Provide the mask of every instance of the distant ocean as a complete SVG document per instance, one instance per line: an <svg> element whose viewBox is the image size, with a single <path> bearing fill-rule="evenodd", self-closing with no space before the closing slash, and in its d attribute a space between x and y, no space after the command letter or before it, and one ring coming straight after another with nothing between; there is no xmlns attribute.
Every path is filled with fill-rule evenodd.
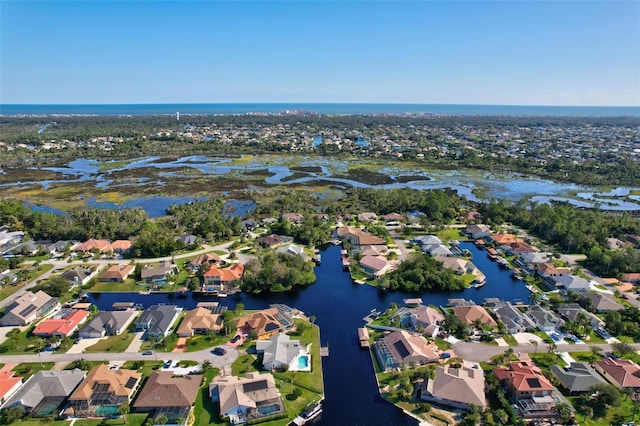
<svg viewBox="0 0 640 426"><path fill-rule="evenodd" d="M605 107L583 106L526 106L504 105L466 105L444 104L385 104L331 103L227 103L217 104L77 104L45 105L13 104L0 104L0 115L43 115L47 114L98 115L147 115L174 114L178 112L183 115L194 114L206 115L215 114L280 113L286 111L311 111L322 114L415 114L420 113L442 115L467 115L546 116L592 116L601 117L640 116L640 107Z"/></svg>

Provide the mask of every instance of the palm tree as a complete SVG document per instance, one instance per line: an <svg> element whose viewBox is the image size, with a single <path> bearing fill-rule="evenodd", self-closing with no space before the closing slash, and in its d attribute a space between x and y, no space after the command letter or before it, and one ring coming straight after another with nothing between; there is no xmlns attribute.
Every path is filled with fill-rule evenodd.
<svg viewBox="0 0 640 426"><path fill-rule="evenodd" d="M530 342L535 348L534 355L534 359L537 354L537 348L539 344L540 343L536 340L531 340Z"/></svg>
<svg viewBox="0 0 640 426"><path fill-rule="evenodd" d="M118 412L123 418L124 424L127 424L127 419L126 415L130 412L130 407L128 403L126 401L118 406Z"/></svg>
<svg viewBox="0 0 640 426"><path fill-rule="evenodd" d="M552 341L548 346L548 352L549 354L553 354L556 350L557 349L557 345L556 343Z"/></svg>
<svg viewBox="0 0 640 426"><path fill-rule="evenodd" d="M563 424L570 422L573 416L573 412L570 407L567 403L559 403L555 405L556 414L556 418Z"/></svg>

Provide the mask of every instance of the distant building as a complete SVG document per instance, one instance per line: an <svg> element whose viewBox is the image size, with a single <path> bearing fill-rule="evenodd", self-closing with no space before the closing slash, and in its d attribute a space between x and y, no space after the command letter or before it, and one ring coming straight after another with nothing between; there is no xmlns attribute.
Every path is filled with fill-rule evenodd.
<svg viewBox="0 0 640 426"><path fill-rule="evenodd" d="M0 320L0 326L20 326L29 324L47 315L60 306L58 300L41 291L34 293L28 291L16 298L12 303L8 305L4 315Z"/></svg>

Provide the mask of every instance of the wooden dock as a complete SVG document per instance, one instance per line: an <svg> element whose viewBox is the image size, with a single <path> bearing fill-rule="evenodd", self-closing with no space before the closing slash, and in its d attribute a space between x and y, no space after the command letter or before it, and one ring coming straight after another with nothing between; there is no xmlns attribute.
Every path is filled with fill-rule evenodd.
<svg viewBox="0 0 640 426"><path fill-rule="evenodd" d="M325 357L329 356L329 347L327 346L325 347L320 347L320 355L321 357Z"/></svg>

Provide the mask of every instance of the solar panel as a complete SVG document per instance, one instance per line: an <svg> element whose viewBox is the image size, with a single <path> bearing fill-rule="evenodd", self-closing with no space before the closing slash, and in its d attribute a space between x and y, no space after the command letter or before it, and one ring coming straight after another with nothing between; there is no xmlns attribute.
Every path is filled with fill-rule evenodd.
<svg viewBox="0 0 640 426"><path fill-rule="evenodd" d="M37 309L36 306L32 305L30 305L28 306L20 312L20 315L24 317L28 315Z"/></svg>
<svg viewBox="0 0 640 426"><path fill-rule="evenodd" d="M279 329L279 325L275 323L268 323L265 327L265 331L270 331Z"/></svg>
<svg viewBox="0 0 640 426"><path fill-rule="evenodd" d="M138 379L134 377L130 377L125 385L125 387L130 389L134 388L138 381Z"/></svg>
<svg viewBox="0 0 640 426"><path fill-rule="evenodd" d="M243 383L243 388L244 392L252 392L261 390L269 388L266 380L259 380L261 381L252 382L244 384Z"/></svg>
<svg viewBox="0 0 640 426"><path fill-rule="evenodd" d="M404 358L410 355L410 353L402 341L397 341L393 343L394 348L395 348L402 358Z"/></svg>
<svg viewBox="0 0 640 426"><path fill-rule="evenodd" d="M527 378L526 380L530 388L540 388L541 386L539 379L535 378Z"/></svg>

